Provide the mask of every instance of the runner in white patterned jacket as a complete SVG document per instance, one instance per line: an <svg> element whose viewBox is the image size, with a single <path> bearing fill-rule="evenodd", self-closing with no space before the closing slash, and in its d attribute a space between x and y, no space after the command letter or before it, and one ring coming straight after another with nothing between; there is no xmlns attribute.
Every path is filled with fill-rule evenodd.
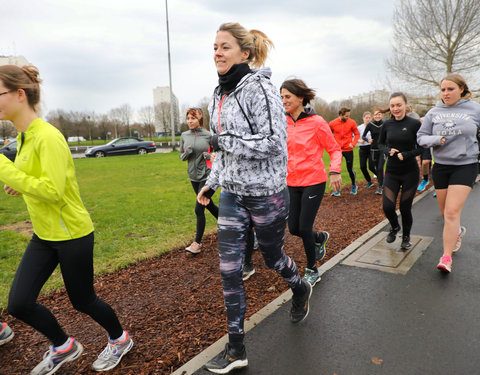
<svg viewBox="0 0 480 375"><path fill-rule="evenodd" d="M278 91L270 81L270 69L251 70L248 64L258 68L262 66L272 43L265 34L257 30L248 31L237 23L221 24L214 45L214 56L220 84L215 90L210 106L212 138L211 143L216 155L211 172L197 199L202 204L208 204L213 191L221 186L218 223L218 238L221 276L228 323L229 342L224 351L207 363L206 368L212 372L224 374L236 368L248 366L244 343L244 320L246 304L245 292L242 277L242 269L248 235L253 225L256 232L261 251L268 267L275 269L287 282L294 292L290 317L292 322L297 323L307 317L311 292L311 285L301 280L295 262L284 253L284 241L289 202L288 192L286 188L287 160L287 125L282 102Z"/></svg>

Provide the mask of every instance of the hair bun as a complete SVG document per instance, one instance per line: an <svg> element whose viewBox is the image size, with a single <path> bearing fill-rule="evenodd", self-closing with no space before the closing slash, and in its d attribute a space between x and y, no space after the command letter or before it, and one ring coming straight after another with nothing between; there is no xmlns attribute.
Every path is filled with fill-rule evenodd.
<svg viewBox="0 0 480 375"><path fill-rule="evenodd" d="M31 80L32 82L37 83L41 83L42 81L39 77L39 72L38 68L32 65L26 65L21 68L24 72Z"/></svg>

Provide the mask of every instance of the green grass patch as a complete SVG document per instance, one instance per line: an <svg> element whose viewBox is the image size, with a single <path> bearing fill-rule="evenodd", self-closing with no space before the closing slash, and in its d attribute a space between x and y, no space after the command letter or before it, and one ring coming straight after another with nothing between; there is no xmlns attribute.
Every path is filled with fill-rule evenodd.
<svg viewBox="0 0 480 375"><path fill-rule="evenodd" d="M82 199L95 224L95 250L94 254L95 270L97 274L111 272L142 259L153 257L178 246L189 244L194 239L196 220L194 209L196 197L187 174L187 163L180 160L178 151L169 153L96 158L74 159ZM0 230L0 310L6 306L8 292L16 270L29 238L12 230ZM29 218L23 199L0 194L0 226L23 221ZM61 287L63 283L58 268L47 283L44 292ZM216 230L216 221L206 210L207 224L206 233ZM358 181L364 181L358 166L358 151L355 151L355 167ZM342 181L346 184L351 183L343 161ZM324 154L324 160L327 170L329 163L329 154ZM219 193L214 195L214 201L218 204Z"/></svg>
<svg viewBox="0 0 480 375"><path fill-rule="evenodd" d="M108 158L74 159L82 199L94 222L95 228L95 270L97 274L114 271L138 260L156 256L172 248L188 244L192 241L195 233L196 219L194 212L196 197L186 171L188 163L180 161L178 151L164 154L157 154L122 156ZM1 230L0 238L0 308L6 306L8 291L13 279L15 271L23 253L29 238L9 230ZM29 219L23 199L13 198L0 193L0 226ZM48 282L44 291L64 285L58 270ZM206 233L214 231L216 227L216 220L206 210L207 224ZM214 201L218 204L218 194L214 194Z"/></svg>

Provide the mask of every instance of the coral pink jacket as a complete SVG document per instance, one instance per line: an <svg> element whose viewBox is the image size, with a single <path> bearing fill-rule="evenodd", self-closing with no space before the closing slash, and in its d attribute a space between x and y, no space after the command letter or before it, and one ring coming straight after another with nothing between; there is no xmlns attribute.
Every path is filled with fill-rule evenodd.
<svg viewBox="0 0 480 375"><path fill-rule="evenodd" d="M287 113L287 121L288 125L287 130L288 166L287 185L294 187L316 185L324 182L328 180L328 175L322 159L324 149L330 154L330 163L329 172L341 172L342 153L340 148L335 140L327 122L320 116L315 113L313 109L307 108L307 113L303 112L296 121Z"/></svg>

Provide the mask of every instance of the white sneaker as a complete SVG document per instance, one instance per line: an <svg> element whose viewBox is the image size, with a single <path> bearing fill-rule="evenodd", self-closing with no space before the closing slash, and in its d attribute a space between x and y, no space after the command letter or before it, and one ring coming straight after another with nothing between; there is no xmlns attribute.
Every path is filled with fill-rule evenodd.
<svg viewBox="0 0 480 375"><path fill-rule="evenodd" d="M201 252L202 244L198 243L195 240L192 244L185 248L186 251L189 252L193 254L197 254Z"/></svg>
<svg viewBox="0 0 480 375"><path fill-rule="evenodd" d="M109 341L106 347L100 354L97 359L92 366L94 370L99 371L106 371L111 369L118 365L124 355L128 353L133 346L133 341L126 332L126 338L124 341L113 343Z"/></svg>
<svg viewBox="0 0 480 375"><path fill-rule="evenodd" d="M453 253L455 253L459 251L461 247L462 243L462 238L465 234L466 233L466 229L464 226L460 226L460 233L458 234L456 244L453 250Z"/></svg>
<svg viewBox="0 0 480 375"><path fill-rule="evenodd" d="M63 351L55 351L52 345L49 350L45 352L43 360L31 371L30 375L50 375L55 373L64 363L72 361L76 359L80 356L83 351L83 346L79 342L72 338L70 338L70 345L68 349Z"/></svg>

